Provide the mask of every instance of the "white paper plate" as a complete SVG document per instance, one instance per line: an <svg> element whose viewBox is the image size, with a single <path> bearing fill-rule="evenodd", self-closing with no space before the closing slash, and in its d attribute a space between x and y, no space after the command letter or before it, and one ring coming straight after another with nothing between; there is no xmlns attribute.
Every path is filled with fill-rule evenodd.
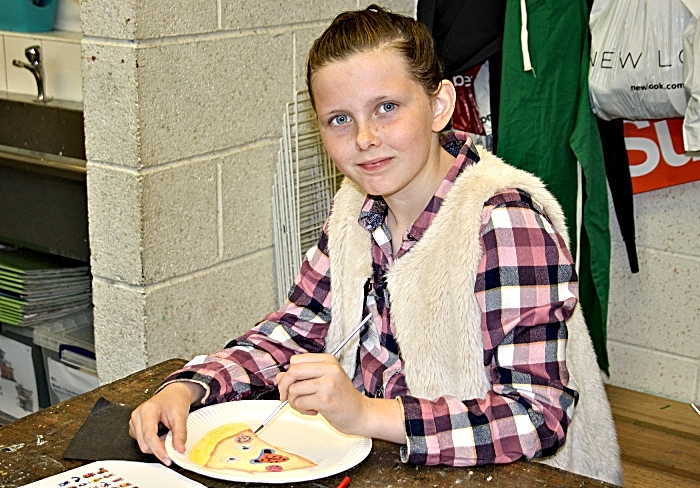
<svg viewBox="0 0 700 488"><path fill-rule="evenodd" d="M168 434L165 444L169 457L177 464L185 469L214 478L240 482L283 483L303 482L333 475L354 467L367 457L371 449L372 443L370 438L350 436L341 433L331 427L321 415L313 416L302 415L288 406L258 434L261 439L288 452L302 456L316 463L315 467L279 472L249 473L238 471L206 468L191 461L187 456L198 441L210 431L224 424L243 422L255 430L280 402L275 400L251 400L224 403L205 407L190 414L187 421L188 435L185 453L179 453L172 447L172 433Z"/></svg>

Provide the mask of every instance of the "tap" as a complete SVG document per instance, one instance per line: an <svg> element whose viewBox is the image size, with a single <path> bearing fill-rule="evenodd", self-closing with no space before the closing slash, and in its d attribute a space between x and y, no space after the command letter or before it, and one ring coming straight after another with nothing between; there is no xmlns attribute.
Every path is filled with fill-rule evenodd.
<svg viewBox="0 0 700 488"><path fill-rule="evenodd" d="M50 99L45 96L45 76L41 53L41 47L37 45L28 47L25 50L25 55L29 63L24 62L16 59L11 62L14 66L27 69L34 75L37 85L38 94L37 101L48 102Z"/></svg>

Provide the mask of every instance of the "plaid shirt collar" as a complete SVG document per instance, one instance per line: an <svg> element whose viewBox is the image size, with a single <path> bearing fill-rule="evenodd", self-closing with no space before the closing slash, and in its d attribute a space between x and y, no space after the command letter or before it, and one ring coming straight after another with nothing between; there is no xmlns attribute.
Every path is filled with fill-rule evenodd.
<svg viewBox="0 0 700 488"><path fill-rule="evenodd" d="M453 131L440 135L440 142L443 148L456 158L454 163L421 215L414 222L409 230L409 237L417 242L433 221L447 194L452 187L457 178L465 168L479 161L479 156L471 139L466 132L458 131ZM372 233L384 223L388 212L388 206L382 196L368 195L362 207L358 221L361 226Z"/></svg>

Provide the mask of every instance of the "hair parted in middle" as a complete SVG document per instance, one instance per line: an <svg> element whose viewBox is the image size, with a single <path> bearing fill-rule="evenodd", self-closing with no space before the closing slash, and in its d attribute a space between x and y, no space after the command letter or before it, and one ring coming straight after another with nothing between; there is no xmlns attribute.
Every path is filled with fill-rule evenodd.
<svg viewBox="0 0 700 488"><path fill-rule="evenodd" d="M314 43L309 53L307 64L307 87L313 104L311 81L313 74L330 63L344 60L355 54L377 51L388 48L394 49L404 57L409 72L431 98L439 91L444 71L443 64L435 51L433 38L427 28L421 23L410 17L393 13L374 4L362 10L343 12L337 16L330 25Z"/></svg>

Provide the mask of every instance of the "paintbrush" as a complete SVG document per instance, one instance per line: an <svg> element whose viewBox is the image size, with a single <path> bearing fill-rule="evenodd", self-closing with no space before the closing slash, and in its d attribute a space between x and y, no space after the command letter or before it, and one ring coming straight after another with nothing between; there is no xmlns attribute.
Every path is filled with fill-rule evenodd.
<svg viewBox="0 0 700 488"><path fill-rule="evenodd" d="M344 340L333 350L331 354L337 357L337 355L342 349L350 340L353 337L358 333L361 329L371 318L371 314L367 314L356 328L352 330ZM256 434L261 430L289 403L286 399L284 402L280 403L266 419L262 423L254 432ZM261 371L271 368L269 367L262 369Z"/></svg>

